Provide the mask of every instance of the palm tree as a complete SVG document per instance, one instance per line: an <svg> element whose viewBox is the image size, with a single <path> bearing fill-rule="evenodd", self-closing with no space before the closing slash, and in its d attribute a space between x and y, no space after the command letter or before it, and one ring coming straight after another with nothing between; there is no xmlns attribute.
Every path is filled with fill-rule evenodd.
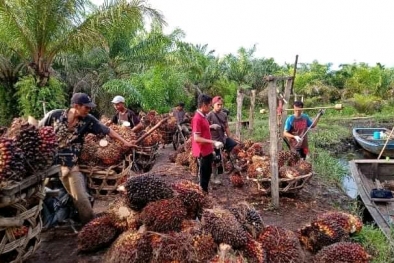
<svg viewBox="0 0 394 263"><path fill-rule="evenodd" d="M10 49L18 53L27 63L31 72L37 80L38 86L45 86L52 72L52 64L57 55L64 52L88 50L96 46L108 46L104 34L114 30L135 29L142 28L144 24L144 18L149 17L160 24L164 23L162 15L157 11L149 7L144 0L115 0L105 1L100 7L96 7L86 0L0 0L0 36Z"/></svg>

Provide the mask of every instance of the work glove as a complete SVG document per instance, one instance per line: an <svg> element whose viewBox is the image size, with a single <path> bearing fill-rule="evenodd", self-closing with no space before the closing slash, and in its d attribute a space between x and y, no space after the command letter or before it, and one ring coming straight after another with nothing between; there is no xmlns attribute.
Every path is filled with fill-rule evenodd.
<svg viewBox="0 0 394 263"><path fill-rule="evenodd" d="M302 138L301 138L298 136L294 136L294 138L297 142L298 143L302 142Z"/></svg>
<svg viewBox="0 0 394 263"><path fill-rule="evenodd" d="M222 127L218 124L213 124L209 126L211 127L209 128L215 129L213 130L217 130L221 128Z"/></svg>
<svg viewBox="0 0 394 263"><path fill-rule="evenodd" d="M325 113L325 109L320 109L318 113L321 115L323 115Z"/></svg>
<svg viewBox="0 0 394 263"><path fill-rule="evenodd" d="M218 141L214 141L214 143L213 143L215 148L218 149L219 149L224 147L224 144L222 142Z"/></svg>

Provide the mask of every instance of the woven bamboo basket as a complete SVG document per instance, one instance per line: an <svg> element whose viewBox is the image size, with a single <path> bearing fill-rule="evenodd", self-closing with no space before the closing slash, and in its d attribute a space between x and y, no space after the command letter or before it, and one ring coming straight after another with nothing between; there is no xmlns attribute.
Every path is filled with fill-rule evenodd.
<svg viewBox="0 0 394 263"><path fill-rule="evenodd" d="M175 133L175 131L165 131L164 135L163 136L163 140L165 145L168 144L172 143L173 141L173 136Z"/></svg>
<svg viewBox="0 0 394 263"><path fill-rule="evenodd" d="M60 165L54 165L43 171L40 171L34 174L27 177L20 182L10 181L4 186L0 188L0 208L8 206L21 200L28 199L39 191L41 190L41 185L44 179L48 176L60 173Z"/></svg>
<svg viewBox="0 0 394 263"><path fill-rule="evenodd" d="M5 262L18 263L27 260L38 248L41 242L42 222L40 212L42 208L42 203L45 196L45 188L43 182L41 182L39 191L37 192L27 200L21 200L6 207L0 208L0 262Z"/></svg>
<svg viewBox="0 0 394 263"><path fill-rule="evenodd" d="M95 197L113 195L118 193L117 189L119 185L125 181L127 177L131 174L131 170L133 163L130 155L125 157L121 163L107 167L98 166L94 166L80 165L79 167L81 172L87 176L88 180L88 188L92 191L92 195Z"/></svg>
<svg viewBox="0 0 394 263"><path fill-rule="evenodd" d="M303 175L292 178L293 179L287 178L279 178L279 193L296 193L300 191L311 178L313 175L313 173L310 173ZM247 175L247 180L253 181L257 183L258 189L264 193L270 194L271 190L271 178L249 178Z"/></svg>
<svg viewBox="0 0 394 263"><path fill-rule="evenodd" d="M152 169L152 168L156 161L156 158L158 150L158 144L156 144L156 145L148 147L138 147L134 149L132 154L133 158L133 170L136 172L143 172L141 173L147 172Z"/></svg>

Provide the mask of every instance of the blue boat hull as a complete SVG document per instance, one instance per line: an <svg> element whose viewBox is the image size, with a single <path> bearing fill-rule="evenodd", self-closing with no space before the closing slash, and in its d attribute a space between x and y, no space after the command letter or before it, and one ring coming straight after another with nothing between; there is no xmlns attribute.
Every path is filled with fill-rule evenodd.
<svg viewBox="0 0 394 263"><path fill-rule="evenodd" d="M383 128L353 128L353 137L356 142L365 150L374 154L379 155L385 144L387 139L374 139L373 134L375 132L384 132L387 136L390 134L390 130ZM389 157L394 158L394 138L390 138L383 152L382 157Z"/></svg>

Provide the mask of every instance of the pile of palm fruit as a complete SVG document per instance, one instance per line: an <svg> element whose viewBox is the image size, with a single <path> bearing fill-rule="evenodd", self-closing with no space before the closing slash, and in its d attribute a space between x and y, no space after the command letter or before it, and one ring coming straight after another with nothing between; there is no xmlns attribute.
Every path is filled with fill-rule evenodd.
<svg viewBox="0 0 394 263"><path fill-rule="evenodd" d="M308 232L304 229L294 232L279 226L269 225L264 225L262 215L250 205L244 202L225 207L214 205L211 197L205 195L199 186L192 182L184 180L169 183L163 179L168 174L151 172L146 174L129 177L125 185L126 190L121 197L111 205L108 210L84 226L78 235L77 243L80 252L89 252L107 248L103 262L260 262L304 262L306 249L315 254L315 262L326 262L326 258L344 259L343 262L369 262L361 260L370 256L360 245L343 241L344 239L336 238L334 244L331 238L316 238L336 231L349 234L356 233L361 229L362 225L357 217L339 212L320 215L311 223L313 229ZM306 247L305 239L309 239L309 245L314 248ZM325 227L321 227L328 219L331 223ZM327 229L328 232L316 233L322 229ZM335 245L336 250L330 246Z"/></svg>
<svg viewBox="0 0 394 263"><path fill-rule="evenodd" d="M54 131L52 127L44 127L38 128L35 126L30 124L25 120L21 118L15 118L11 125L3 134L0 138L0 185L8 180L19 181L34 174L35 172L44 170L48 168L53 164L54 158L57 152L58 142Z"/></svg>

